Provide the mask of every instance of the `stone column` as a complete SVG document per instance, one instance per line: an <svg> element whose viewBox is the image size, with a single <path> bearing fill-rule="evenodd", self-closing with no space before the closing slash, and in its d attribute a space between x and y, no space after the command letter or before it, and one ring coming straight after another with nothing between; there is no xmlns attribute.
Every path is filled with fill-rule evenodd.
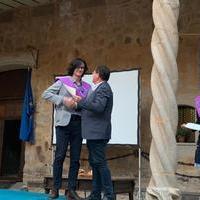
<svg viewBox="0 0 200 200"><path fill-rule="evenodd" d="M156 199L163 200L179 199L180 197L179 191L176 187L176 180L175 173L177 164L176 153L176 143L175 136L178 119L178 113L175 94L177 89L178 77L177 65L176 61L178 46L178 36L177 21L179 13L179 0L153 0L153 19L155 27L152 36L151 47L154 63L151 76L151 86L153 98L153 102L151 108L150 123L152 135L152 139L150 151L150 164L152 175L149 185L147 189L146 198L148 200Z"/></svg>

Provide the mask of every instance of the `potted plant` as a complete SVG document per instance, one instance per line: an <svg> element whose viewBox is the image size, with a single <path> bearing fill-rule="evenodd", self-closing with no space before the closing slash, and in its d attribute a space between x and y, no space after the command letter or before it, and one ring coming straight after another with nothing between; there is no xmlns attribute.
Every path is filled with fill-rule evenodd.
<svg viewBox="0 0 200 200"><path fill-rule="evenodd" d="M191 134L191 131L188 129L181 127L182 128L178 128L176 134L176 138L177 142L186 142L187 137Z"/></svg>

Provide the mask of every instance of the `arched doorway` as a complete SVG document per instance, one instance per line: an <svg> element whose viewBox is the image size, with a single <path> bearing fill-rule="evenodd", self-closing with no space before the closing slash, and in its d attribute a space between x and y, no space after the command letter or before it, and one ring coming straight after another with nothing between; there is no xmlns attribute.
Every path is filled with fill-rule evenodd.
<svg viewBox="0 0 200 200"><path fill-rule="evenodd" d="M5 71L0 73L0 180L21 181L23 176L24 156L24 143L19 140L19 135L21 116L24 94L26 78L27 73L27 69L16 69L18 70Z"/></svg>

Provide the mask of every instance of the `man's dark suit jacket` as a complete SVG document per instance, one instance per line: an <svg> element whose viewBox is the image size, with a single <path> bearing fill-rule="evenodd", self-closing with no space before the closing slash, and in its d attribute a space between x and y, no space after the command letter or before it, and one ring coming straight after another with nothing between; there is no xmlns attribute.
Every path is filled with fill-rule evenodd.
<svg viewBox="0 0 200 200"><path fill-rule="evenodd" d="M82 110L82 137L85 139L93 140L104 139L110 139L111 137L111 115L113 104L113 94L111 89L108 83L107 82L103 82L93 91L89 92L87 97L79 102L77 106L77 108L81 108Z"/></svg>

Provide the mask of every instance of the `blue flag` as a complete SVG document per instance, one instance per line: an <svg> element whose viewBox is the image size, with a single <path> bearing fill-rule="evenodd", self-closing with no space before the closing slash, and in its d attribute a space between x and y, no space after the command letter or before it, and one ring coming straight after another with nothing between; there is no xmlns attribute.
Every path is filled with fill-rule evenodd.
<svg viewBox="0 0 200 200"><path fill-rule="evenodd" d="M21 140L29 142L34 143L34 117L33 119L34 111L33 98L31 84L31 70L29 70L27 74L26 86L25 91L24 99L22 113L20 131L20 138Z"/></svg>

